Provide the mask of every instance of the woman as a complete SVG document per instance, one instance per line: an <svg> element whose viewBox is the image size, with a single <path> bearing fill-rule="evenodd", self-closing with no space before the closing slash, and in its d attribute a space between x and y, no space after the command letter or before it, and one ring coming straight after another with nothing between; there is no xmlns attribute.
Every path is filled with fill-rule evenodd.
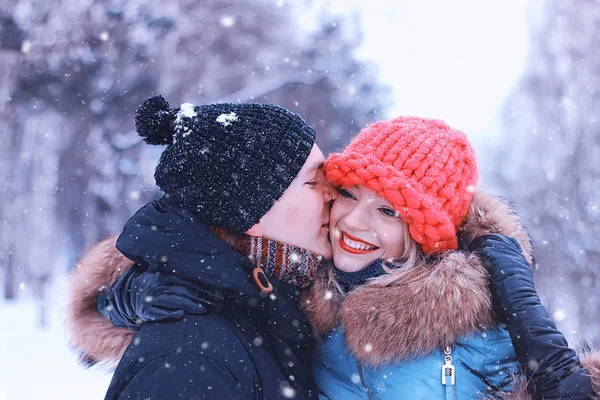
<svg viewBox="0 0 600 400"><path fill-rule="evenodd" d="M553 398L555 393L573 398L587 398L591 393L589 377L560 334L551 327L523 347L518 338L527 327L511 324L511 316L532 310L532 305L503 315L501 311L513 299L495 288L506 283L496 272L517 265L521 267L517 272L526 275L531 261L531 245L518 220L504 203L476 191L477 171L474 153L464 134L437 120L401 117L393 120L379 122L363 130L344 151L329 158L325 166L326 177L341 190L333 205L330 218L330 232L335 264L322 267L302 304L320 341L314 360L314 375L322 399L379 398L478 398L519 389L512 382L520 364L526 372L534 398ZM141 281L154 283L143 288L139 297L152 296L159 287L164 298L151 303L153 307L193 311L195 306L176 295L168 297L170 278L164 276L148 280L144 273L128 273L104 300L112 306L102 311L113 321L128 321L123 324L131 327L139 316L144 320L157 320L166 317L140 301L122 305L114 295L115 291L131 291ZM558 362L549 355L556 355L567 369L566 373L536 376L537 368L527 369L533 362L553 368ZM487 269L492 277L491 286L498 317L511 330L510 334L494 320ZM458 229L461 234L479 256L458 249ZM540 348L548 334L558 337L554 350ZM487 233L502 233L518 240L514 240ZM539 354L530 354L531 347L540 349ZM537 311L538 320L548 316ZM544 390L538 390L536 382L541 382ZM192 288L186 296L194 296Z"/></svg>
<svg viewBox="0 0 600 400"><path fill-rule="evenodd" d="M480 235L476 217L497 213L496 230L519 238L527 256L531 258L531 247L525 234L510 213L480 195L473 200L477 178L475 155L464 134L449 127L444 122L417 118L399 118L376 123L362 131L342 153L331 156L325 164L326 178L340 190L330 213L330 233L335 264L322 269L304 304L314 329L322 339L315 358L314 376L323 398L331 399L372 398L480 398L495 393L514 390L512 378L518 371L518 364L509 333L493 320L486 271L477 257L458 251L457 232L462 225L464 235L469 239ZM477 240L472 247L506 265L515 264L506 254L523 258L518 243L493 236ZM576 388L567 393L569 398L588 398L591 388L582 369L573 383ZM560 353L565 363L576 369L579 362L564 343ZM548 383L542 395L549 399L553 393L567 394ZM494 249L504 250L505 254L493 254Z"/></svg>

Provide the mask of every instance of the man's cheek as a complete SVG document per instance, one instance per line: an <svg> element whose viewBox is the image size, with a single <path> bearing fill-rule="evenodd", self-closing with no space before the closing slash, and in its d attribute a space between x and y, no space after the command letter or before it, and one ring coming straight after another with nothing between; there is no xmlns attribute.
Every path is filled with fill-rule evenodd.
<svg viewBox="0 0 600 400"><path fill-rule="evenodd" d="M302 226L309 228L309 224L319 224L317 216L321 210L317 209L319 205L310 201L306 201L302 202L300 201L295 204L287 209L285 215L284 220L286 224L290 224L299 228L300 230Z"/></svg>

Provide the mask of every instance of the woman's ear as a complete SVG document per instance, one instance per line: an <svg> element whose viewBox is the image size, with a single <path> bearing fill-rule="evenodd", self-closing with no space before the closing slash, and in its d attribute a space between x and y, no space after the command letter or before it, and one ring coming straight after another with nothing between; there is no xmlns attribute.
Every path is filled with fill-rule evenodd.
<svg viewBox="0 0 600 400"><path fill-rule="evenodd" d="M264 235L264 231L261 222L259 221L258 223L254 225L244 233L248 234L246 235L257 237L261 237Z"/></svg>

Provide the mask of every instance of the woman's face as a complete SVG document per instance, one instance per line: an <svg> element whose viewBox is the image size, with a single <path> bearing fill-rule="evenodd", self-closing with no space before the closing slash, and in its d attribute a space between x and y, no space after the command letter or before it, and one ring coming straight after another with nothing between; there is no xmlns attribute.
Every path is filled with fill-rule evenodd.
<svg viewBox="0 0 600 400"><path fill-rule="evenodd" d="M333 258L335 266L340 270L347 272L356 272L363 269L378 259L388 259L401 256L404 251L404 222L388 201L379 196L376 192L362 185L350 187L341 187L337 198L333 204L330 215L330 233L333 251Z"/></svg>

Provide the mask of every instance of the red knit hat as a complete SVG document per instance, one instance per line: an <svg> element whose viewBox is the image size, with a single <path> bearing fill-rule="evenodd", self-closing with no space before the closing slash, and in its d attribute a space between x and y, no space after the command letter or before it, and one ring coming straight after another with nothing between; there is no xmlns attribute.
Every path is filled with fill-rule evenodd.
<svg viewBox="0 0 600 400"><path fill-rule="evenodd" d="M478 180L478 173L475 153L464 133L450 127L444 121L414 117L399 117L391 120L380 121L362 130L342 152L331 155L324 166L327 179L335 186L365 185L390 202L409 227L411 237L420 244L424 253L429 254L458 248L456 232L466 215L471 203Z"/></svg>

